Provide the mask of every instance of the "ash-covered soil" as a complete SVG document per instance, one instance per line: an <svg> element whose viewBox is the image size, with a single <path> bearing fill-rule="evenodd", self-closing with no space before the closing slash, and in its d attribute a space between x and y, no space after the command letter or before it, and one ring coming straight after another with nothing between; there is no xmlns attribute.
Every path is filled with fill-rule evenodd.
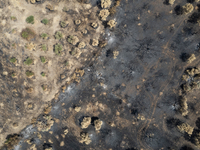
<svg viewBox="0 0 200 150"><path fill-rule="evenodd" d="M199 62L200 44L199 32L200 26L200 2L196 0L131 0L111 1L107 0L95 1L64 1L58 0L40 1L33 4L24 2L17 6L17 10L24 5L30 9L20 14L25 17L20 21L11 19L12 23L6 24L4 20L9 16L5 14L1 29L3 34L1 47L1 79L0 128L1 137L4 145L1 149L34 150L38 149L55 150L69 149L74 150L148 150L200 150L200 119L199 110L200 104L199 99L200 91L200 66ZM26 50L26 43L30 43L29 39L22 39L19 34L27 27L31 28L37 35L42 32L48 33L51 37L42 40L49 48L47 52L42 53L40 49ZM20 22L32 14L42 20L41 13L45 12L49 21L48 25L34 24L28 25ZM6 10L11 13L14 1L10 0L9 2L0 1L0 8ZM28 56L37 61L28 67L23 64ZM55 54L54 44L62 44L65 49ZM44 82L39 76L43 69L49 73ZM73 60L68 62L75 66L59 69L68 59ZM65 39L55 39L56 30L62 32ZM46 66L40 62L41 56L49 57ZM13 25L18 29L13 37L7 33L12 30ZM17 36L19 43L16 48L12 48L12 42ZM41 39L36 38L30 41L40 46ZM15 78L8 77L13 70L18 73ZM31 94L26 88L27 84L33 87ZM17 57L17 62L13 64L9 59ZM25 77L27 68L35 73L28 72L29 77ZM49 86L42 86L43 93L38 88L45 84ZM61 79L63 74L69 80ZM59 22L60 18L69 22ZM85 55L77 55L81 52L85 51ZM68 6L71 10L67 9L58 11ZM52 7L45 8L49 3ZM82 31L82 26L88 30Z"/></svg>

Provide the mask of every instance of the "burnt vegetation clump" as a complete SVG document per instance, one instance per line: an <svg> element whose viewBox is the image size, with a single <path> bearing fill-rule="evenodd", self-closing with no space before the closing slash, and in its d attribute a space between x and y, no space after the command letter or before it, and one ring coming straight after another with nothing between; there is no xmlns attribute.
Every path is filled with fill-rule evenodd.
<svg viewBox="0 0 200 150"><path fill-rule="evenodd" d="M176 6L175 6L174 10L177 16L178 15L182 15L184 12L183 8L179 5L178 5Z"/></svg>

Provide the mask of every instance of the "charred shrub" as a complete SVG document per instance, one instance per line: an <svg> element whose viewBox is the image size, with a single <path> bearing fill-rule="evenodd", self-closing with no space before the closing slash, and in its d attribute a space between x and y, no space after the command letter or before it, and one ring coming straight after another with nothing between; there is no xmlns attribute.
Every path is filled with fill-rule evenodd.
<svg viewBox="0 0 200 150"><path fill-rule="evenodd" d="M180 57L183 62L187 62L187 61L190 57L191 55L187 53L182 53Z"/></svg>
<svg viewBox="0 0 200 150"><path fill-rule="evenodd" d="M178 15L182 15L184 11L182 7L179 5L177 5L174 9L175 13Z"/></svg>
<svg viewBox="0 0 200 150"><path fill-rule="evenodd" d="M200 13L195 12L189 17L188 22L196 24L197 23L200 21Z"/></svg>

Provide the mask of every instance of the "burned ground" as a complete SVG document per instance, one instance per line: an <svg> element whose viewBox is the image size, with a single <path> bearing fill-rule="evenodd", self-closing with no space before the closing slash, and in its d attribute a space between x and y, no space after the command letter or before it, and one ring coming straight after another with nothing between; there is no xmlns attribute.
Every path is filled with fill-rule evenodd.
<svg viewBox="0 0 200 150"><path fill-rule="evenodd" d="M167 1L152 0L154 1L142 0L138 1L122 0L114 15L108 16L108 20L115 19L117 22L116 28L111 29L105 24L108 22L99 22L101 28L105 27L104 34L100 38L105 38L107 45L103 48L97 47L93 50L91 46L90 58L85 55L88 60L78 59L78 63L81 63L81 70L74 69L72 75L73 82L69 82L64 87L62 83L62 78L59 73L58 86L62 86L58 98L54 98L51 102L45 103L46 108L44 112L37 113L35 120L20 132L17 132L20 141L18 144L14 143L16 149L66 149L95 149L100 150L105 149L144 150L151 149L155 150L164 149L168 150L177 149L183 150L188 149L199 150L200 136L199 128L200 126L199 105L199 81L198 76L200 68L199 63L199 4L195 1L187 1L177 0L172 4ZM6 108L4 114L0 116L1 122L0 126L3 130L0 133L5 133L8 129L8 125L1 123L7 119L5 114L10 114L15 109L22 112L24 105L30 106L30 115L37 112L44 104L38 99L44 95L42 94L34 98L30 94L25 97L19 93L24 90L20 88L24 78L17 79L17 84L12 84L17 78L10 78L4 73L5 63L11 57L5 53L5 49L12 47L11 42L1 41L3 49L0 54L3 59L0 68L2 81L2 86L1 95L9 95L0 106ZM190 13L185 14L183 6L187 3L193 4L194 10ZM79 39L88 37L95 38L96 32L91 26L88 33ZM83 121L84 117L90 117L92 122L83 129L81 124ZM99 131L95 129L94 121L99 119L102 123ZM93 7L100 9L100 1L91 1ZM87 17L92 20L99 15L95 14ZM8 70L15 64L10 64L6 71L12 73L12 69ZM20 99L30 99L25 103L21 103ZM29 56L20 54L24 61ZM66 10L75 18L73 11ZM74 32L78 31L81 27L79 24ZM33 80L28 78L28 82L34 84ZM44 131L38 131L42 125ZM78 1L82 3L90 3L87 1ZM18 123L20 119L16 119L14 123ZM187 110L187 113L183 113L182 109ZM8 147L9 140L4 145ZM65 41L58 42L65 45ZM110 7L114 7L114 1ZM69 48L75 48L71 44ZM80 79L76 79L77 75ZM14 88L18 88L17 92ZM12 90L13 94L9 94Z"/></svg>

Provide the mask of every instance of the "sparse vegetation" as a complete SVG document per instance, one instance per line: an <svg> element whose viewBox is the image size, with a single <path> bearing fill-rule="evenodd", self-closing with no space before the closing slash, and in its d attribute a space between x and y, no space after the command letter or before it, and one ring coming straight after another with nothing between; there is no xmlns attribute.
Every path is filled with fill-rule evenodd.
<svg viewBox="0 0 200 150"><path fill-rule="evenodd" d="M16 33L16 28L12 29L11 33L13 34Z"/></svg>
<svg viewBox="0 0 200 150"><path fill-rule="evenodd" d="M14 76L15 78L17 74L14 72L10 75L14 78Z"/></svg>
<svg viewBox="0 0 200 150"><path fill-rule="evenodd" d="M12 16L9 18L13 21L16 21L18 19L14 16Z"/></svg>
<svg viewBox="0 0 200 150"><path fill-rule="evenodd" d="M29 56L24 62L25 65L31 65L33 62L33 58L32 60Z"/></svg>
<svg viewBox="0 0 200 150"><path fill-rule="evenodd" d="M46 9L47 9L51 11L55 10L54 9L54 7L52 5L48 4L46 5Z"/></svg>
<svg viewBox="0 0 200 150"><path fill-rule="evenodd" d="M62 50L62 45L60 44L56 44L54 47L54 52L58 55L60 55Z"/></svg>
<svg viewBox="0 0 200 150"><path fill-rule="evenodd" d="M68 38L68 42L71 43L72 43L73 37L71 34Z"/></svg>
<svg viewBox="0 0 200 150"><path fill-rule="evenodd" d="M63 38L63 36L61 32L59 31L58 30L55 34L55 39L58 39L59 40Z"/></svg>
<svg viewBox="0 0 200 150"><path fill-rule="evenodd" d="M35 44L31 42L32 43L26 43L25 48L32 51L33 50L37 49L36 48Z"/></svg>
<svg viewBox="0 0 200 150"><path fill-rule="evenodd" d="M5 142L5 144L8 144L11 140L9 137Z"/></svg>
<svg viewBox="0 0 200 150"><path fill-rule="evenodd" d="M24 39L27 39L28 37L28 32L24 31L22 31L22 34L21 34Z"/></svg>
<svg viewBox="0 0 200 150"><path fill-rule="evenodd" d="M45 77L46 75L43 71L41 74L42 77Z"/></svg>
<svg viewBox="0 0 200 150"><path fill-rule="evenodd" d="M13 56L10 60L11 63L16 63L17 59L14 57Z"/></svg>
<svg viewBox="0 0 200 150"><path fill-rule="evenodd" d="M65 12L67 12L69 10L65 7L64 6L62 10Z"/></svg>
<svg viewBox="0 0 200 150"><path fill-rule="evenodd" d="M76 36L74 36L70 35L67 40L68 40L69 43L73 45L76 45L79 41L78 37Z"/></svg>
<svg viewBox="0 0 200 150"><path fill-rule="evenodd" d="M65 64L67 66L69 66L69 61L66 61Z"/></svg>
<svg viewBox="0 0 200 150"><path fill-rule="evenodd" d="M77 49L75 47L71 52L72 57L73 56L77 53Z"/></svg>
<svg viewBox="0 0 200 150"><path fill-rule="evenodd" d="M40 59L43 64L44 62L45 64L46 60L44 56L41 56Z"/></svg>
<svg viewBox="0 0 200 150"><path fill-rule="evenodd" d="M32 71L26 71L26 75L27 77L31 77L35 75L34 74Z"/></svg>
<svg viewBox="0 0 200 150"><path fill-rule="evenodd" d="M76 47L72 49L70 53L71 55L77 57L75 58L79 58L81 54L81 52L79 48Z"/></svg>
<svg viewBox="0 0 200 150"><path fill-rule="evenodd" d="M42 44L41 46L41 50L46 51L47 51L47 47L46 44Z"/></svg>
<svg viewBox="0 0 200 150"><path fill-rule="evenodd" d="M30 16L26 18L26 22L30 24L34 24L34 16Z"/></svg>
<svg viewBox="0 0 200 150"><path fill-rule="evenodd" d="M27 28L23 30L22 30L21 34L22 38L27 39L25 40L30 40L34 38L35 36L35 35L34 31L28 28Z"/></svg>
<svg viewBox="0 0 200 150"><path fill-rule="evenodd" d="M67 21L60 21L60 26L63 28L67 27L68 24Z"/></svg>
<svg viewBox="0 0 200 150"><path fill-rule="evenodd" d="M49 22L49 20L45 18L45 20L44 18L41 22L45 25L47 25Z"/></svg>
<svg viewBox="0 0 200 150"><path fill-rule="evenodd" d="M46 39L50 36L48 34L44 33L42 33L41 36L43 39Z"/></svg>
<svg viewBox="0 0 200 150"><path fill-rule="evenodd" d="M9 135L6 140L4 144L6 145L6 149L10 150L11 149L12 149L14 145L16 145L19 141L20 140L19 135L15 134L11 135Z"/></svg>
<svg viewBox="0 0 200 150"><path fill-rule="evenodd" d="M48 86L46 85L42 85L42 87L43 91L47 91Z"/></svg>

